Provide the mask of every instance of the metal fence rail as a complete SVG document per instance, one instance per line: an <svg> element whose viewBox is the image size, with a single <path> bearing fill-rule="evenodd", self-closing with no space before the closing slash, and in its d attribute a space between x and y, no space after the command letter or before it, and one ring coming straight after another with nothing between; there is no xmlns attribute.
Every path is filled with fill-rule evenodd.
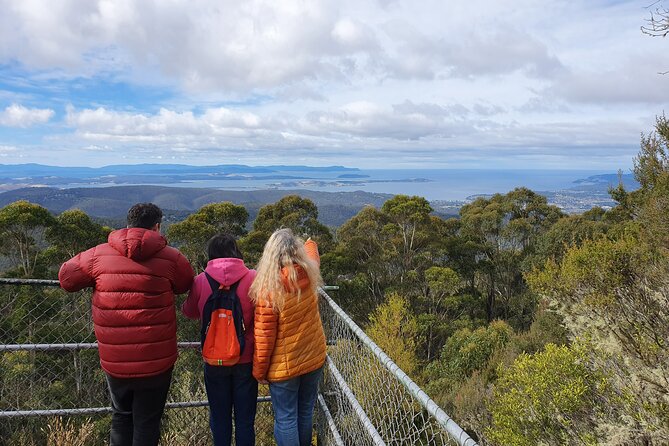
<svg viewBox="0 0 669 446"><path fill-rule="evenodd" d="M446 445L476 446L476 442L459 426L369 338L325 292L321 292L321 313L328 340L328 357L323 390L328 408L343 443L350 445L415 445L419 446ZM339 440L330 435L328 430L322 428L320 432L329 437L332 444L339 444Z"/></svg>

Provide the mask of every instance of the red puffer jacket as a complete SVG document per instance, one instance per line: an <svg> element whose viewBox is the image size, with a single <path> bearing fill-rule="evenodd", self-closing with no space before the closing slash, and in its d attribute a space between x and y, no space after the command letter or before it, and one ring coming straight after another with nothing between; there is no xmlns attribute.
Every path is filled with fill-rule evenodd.
<svg viewBox="0 0 669 446"><path fill-rule="evenodd" d="M189 291L193 278L193 270L186 258L177 250L167 246L166 240L158 232L141 228L130 228L114 231L109 235L108 242L97 246L79 254L61 266L59 276L61 287L68 291L77 291L87 287L94 287L92 299L92 314L102 368L112 376L122 378L153 376L166 371L174 365L177 357L175 295Z"/></svg>

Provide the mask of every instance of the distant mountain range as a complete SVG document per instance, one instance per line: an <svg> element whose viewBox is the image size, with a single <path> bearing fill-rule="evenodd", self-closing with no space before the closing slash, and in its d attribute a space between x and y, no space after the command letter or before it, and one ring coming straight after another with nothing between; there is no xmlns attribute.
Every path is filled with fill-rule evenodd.
<svg viewBox="0 0 669 446"><path fill-rule="evenodd" d="M315 167L296 165L251 166L234 164L226 165L197 166L177 164L158 164L112 165L98 168L80 167L63 167L34 164L0 165L0 191L20 188L28 186L50 186L59 187L133 185L149 184L158 185L175 185L196 182L211 182L207 184L200 184L200 187L212 187L214 181L249 181L253 180L272 181L310 181L315 174L351 175L359 169L340 166Z"/></svg>
<svg viewBox="0 0 669 446"><path fill-rule="evenodd" d="M641 186L635 179L633 174L599 174L601 175L596 175L574 181L575 186L570 189L575 190L600 189L603 187L607 189L610 186L614 187L621 183L622 183L626 190L636 190Z"/></svg>
<svg viewBox="0 0 669 446"><path fill-rule="evenodd" d="M0 179L13 179L56 176L66 178L90 178L114 175L182 175L215 173L220 174L237 174L244 173L267 174L280 171L285 172L295 171L304 172L354 172L360 169L338 166L315 167L296 165L252 166L232 164L221 165L199 166L176 164L149 164L113 165L95 168L87 167L68 167L52 166L30 163L26 164L6 165L0 164Z"/></svg>

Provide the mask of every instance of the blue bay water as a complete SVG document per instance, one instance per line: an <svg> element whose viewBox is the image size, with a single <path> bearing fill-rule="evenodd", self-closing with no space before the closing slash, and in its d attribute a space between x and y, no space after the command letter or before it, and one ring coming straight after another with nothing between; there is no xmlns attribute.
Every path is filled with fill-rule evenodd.
<svg viewBox="0 0 669 446"><path fill-rule="evenodd" d="M205 187L232 190L253 190L270 188L289 190L305 189L328 192L361 191L380 193L418 195L431 200L463 200L472 195L482 194L505 193L517 187L527 187L536 191L553 191L567 189L575 186L574 181L594 175L614 172L598 170L477 170L445 169L404 169L382 170L367 169L349 172L321 172L305 171L275 172L277 174L301 178L297 179L281 179L265 178L259 175L246 179L223 179L188 181L172 185L182 187ZM340 178L341 175L369 176L367 178Z"/></svg>

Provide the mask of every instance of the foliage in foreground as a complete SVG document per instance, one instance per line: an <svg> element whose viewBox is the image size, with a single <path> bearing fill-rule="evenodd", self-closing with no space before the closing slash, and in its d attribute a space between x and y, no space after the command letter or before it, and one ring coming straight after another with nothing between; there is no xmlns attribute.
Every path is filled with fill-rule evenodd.
<svg viewBox="0 0 669 446"><path fill-rule="evenodd" d="M559 347L549 343L543 351L533 355L521 354L508 369L501 370L491 400L492 423L487 432L490 440L495 444L511 446L538 445L596 445L599 440L597 431L610 398L611 390L605 371L591 366L586 346L578 344Z"/></svg>

